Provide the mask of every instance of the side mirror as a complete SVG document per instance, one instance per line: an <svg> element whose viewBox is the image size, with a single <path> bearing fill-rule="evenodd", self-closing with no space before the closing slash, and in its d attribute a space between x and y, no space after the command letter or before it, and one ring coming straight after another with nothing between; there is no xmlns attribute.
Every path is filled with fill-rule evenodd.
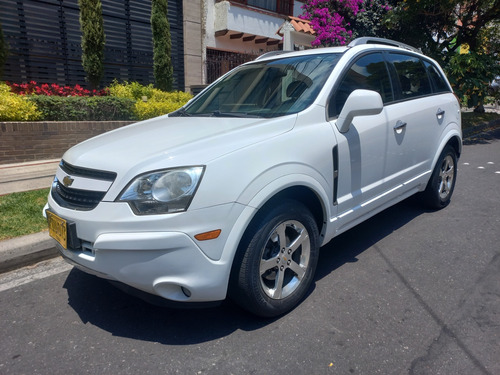
<svg viewBox="0 0 500 375"><path fill-rule="evenodd" d="M374 91L358 89L353 91L348 97L338 118L336 124L338 129L342 134L348 131L354 117L359 116L366 116L380 114L383 108L383 103L380 94Z"/></svg>

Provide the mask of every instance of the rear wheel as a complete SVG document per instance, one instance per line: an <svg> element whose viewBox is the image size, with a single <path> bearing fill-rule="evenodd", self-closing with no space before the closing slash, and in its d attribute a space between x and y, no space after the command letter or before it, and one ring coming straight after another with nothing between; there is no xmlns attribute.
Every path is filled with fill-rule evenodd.
<svg viewBox="0 0 500 375"><path fill-rule="evenodd" d="M242 307L257 315L267 317L277 316L289 311L294 307L304 298L312 283L318 259L319 249L319 239L318 230L314 218L308 209L299 202L290 201L285 202L257 216L255 220L249 226L236 255L230 288L230 296Z"/></svg>
<svg viewBox="0 0 500 375"><path fill-rule="evenodd" d="M425 190L423 194L424 202L428 207L435 209L440 209L446 207L450 201L454 190L457 174L457 156L454 148L450 146L446 146L440 156Z"/></svg>

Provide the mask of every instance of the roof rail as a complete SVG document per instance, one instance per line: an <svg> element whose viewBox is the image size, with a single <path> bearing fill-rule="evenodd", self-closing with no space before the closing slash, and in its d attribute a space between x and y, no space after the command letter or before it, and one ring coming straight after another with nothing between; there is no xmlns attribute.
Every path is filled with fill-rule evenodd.
<svg viewBox="0 0 500 375"><path fill-rule="evenodd" d="M254 59L257 60L259 60L265 58L277 55L289 53L294 51L288 51L278 50L274 50L276 51L271 51L263 54Z"/></svg>
<svg viewBox="0 0 500 375"><path fill-rule="evenodd" d="M422 54L421 50L403 43L388 39L383 38L371 37L361 37L355 39L349 43L348 47L352 47L360 45L369 44L378 44L392 46L401 48Z"/></svg>

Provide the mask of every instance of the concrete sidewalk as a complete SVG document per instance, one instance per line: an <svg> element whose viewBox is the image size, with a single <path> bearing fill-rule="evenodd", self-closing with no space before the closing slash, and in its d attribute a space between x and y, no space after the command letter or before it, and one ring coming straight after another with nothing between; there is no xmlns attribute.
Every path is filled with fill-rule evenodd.
<svg viewBox="0 0 500 375"><path fill-rule="evenodd" d="M59 159L54 159L52 160L37 161L22 163L0 165L0 196L3 195L18 192L41 189L50 187L60 161Z"/></svg>
<svg viewBox="0 0 500 375"><path fill-rule="evenodd" d="M34 264L42 260L48 259L57 256L58 252L55 246L55 240L50 238L47 231L43 232L2 241L0 241L0 274L15 269ZM46 160L15 164L0 165L0 196L11 193L45 188L50 187L58 165L59 160ZM500 138L500 120L496 120L491 123L480 127L468 132L465 130L463 136L465 145L483 139Z"/></svg>

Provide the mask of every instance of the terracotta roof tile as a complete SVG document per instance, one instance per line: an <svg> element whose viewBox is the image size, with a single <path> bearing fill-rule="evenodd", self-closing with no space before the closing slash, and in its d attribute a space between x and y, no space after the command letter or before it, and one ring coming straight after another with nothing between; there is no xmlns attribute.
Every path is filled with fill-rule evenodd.
<svg viewBox="0 0 500 375"><path fill-rule="evenodd" d="M310 21L304 20L296 17L290 16L288 16L286 21L290 23L293 27L295 31L300 32L307 33L305 34L315 35L315 31L311 28L310 23ZM281 31L282 27L286 24L283 24L278 31L277 34L283 36L282 32Z"/></svg>
<svg viewBox="0 0 500 375"><path fill-rule="evenodd" d="M311 28L310 23L310 21L291 16L288 16L290 22L294 28L296 32L302 32L313 35L315 34L315 31Z"/></svg>

